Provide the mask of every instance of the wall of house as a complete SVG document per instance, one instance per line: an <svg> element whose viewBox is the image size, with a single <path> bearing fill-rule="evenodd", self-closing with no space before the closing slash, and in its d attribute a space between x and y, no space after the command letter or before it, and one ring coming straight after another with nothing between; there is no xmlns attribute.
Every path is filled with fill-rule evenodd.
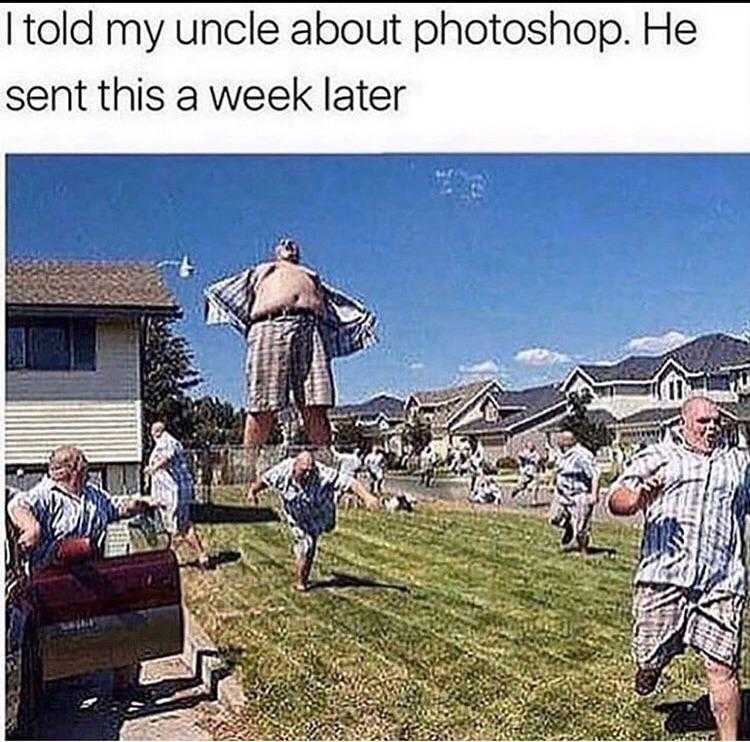
<svg viewBox="0 0 750 742"><path fill-rule="evenodd" d="M593 410L599 409L609 411L616 419L621 419L628 416L645 409L664 405L658 405L656 400L650 395L630 395L626 396L618 395L613 397L607 397L603 396L595 399L590 403L589 408Z"/></svg>
<svg viewBox="0 0 750 742"><path fill-rule="evenodd" d="M134 464L141 461L141 402L139 398L139 353L138 328L135 320L97 322L96 337L96 371L46 371L12 370L6 372L6 408L5 453L7 465L37 464L46 462L52 449L60 445L79 445L92 463Z"/></svg>

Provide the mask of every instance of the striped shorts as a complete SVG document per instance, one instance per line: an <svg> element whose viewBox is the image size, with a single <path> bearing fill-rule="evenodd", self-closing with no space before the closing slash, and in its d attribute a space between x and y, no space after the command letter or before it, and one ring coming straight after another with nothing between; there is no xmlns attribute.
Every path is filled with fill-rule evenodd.
<svg viewBox="0 0 750 742"><path fill-rule="evenodd" d="M732 668L738 668L740 663L741 629L745 602L743 597L729 594L713 595L666 584L639 584L635 586L633 608L633 654L636 664L641 668L661 669L676 655L683 653L690 646L704 657Z"/></svg>
<svg viewBox="0 0 750 742"><path fill-rule="evenodd" d="M247 405L250 412L272 412L288 407L291 393L298 407L309 406L332 406L334 402L334 390L330 359L327 355L316 317L307 316L288 316L257 322L252 325L248 335L247 378L248 382Z"/></svg>

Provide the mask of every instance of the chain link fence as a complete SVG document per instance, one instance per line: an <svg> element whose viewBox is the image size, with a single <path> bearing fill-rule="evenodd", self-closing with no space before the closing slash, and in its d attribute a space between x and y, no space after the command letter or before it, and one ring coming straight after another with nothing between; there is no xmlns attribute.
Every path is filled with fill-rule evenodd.
<svg viewBox="0 0 750 742"><path fill-rule="evenodd" d="M251 478L251 473L244 447L240 445L218 445L207 447L186 449L195 484L195 502L210 504L216 488L235 485L249 485ZM301 450L310 450L309 446L270 445L260 448L255 467L256 474L260 474L286 457L295 455Z"/></svg>

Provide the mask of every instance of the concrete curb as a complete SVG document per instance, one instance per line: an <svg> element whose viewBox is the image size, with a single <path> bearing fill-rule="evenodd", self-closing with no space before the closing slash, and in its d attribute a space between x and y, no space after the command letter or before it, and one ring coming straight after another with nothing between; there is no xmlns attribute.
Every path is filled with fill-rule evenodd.
<svg viewBox="0 0 750 742"><path fill-rule="evenodd" d="M226 660L221 657L219 650L185 605L183 610L185 629L185 636L182 659L186 665L194 670L195 674L200 676L205 686L215 694L218 701L222 704L235 709L246 706L246 697L241 683L233 671L228 668Z"/></svg>

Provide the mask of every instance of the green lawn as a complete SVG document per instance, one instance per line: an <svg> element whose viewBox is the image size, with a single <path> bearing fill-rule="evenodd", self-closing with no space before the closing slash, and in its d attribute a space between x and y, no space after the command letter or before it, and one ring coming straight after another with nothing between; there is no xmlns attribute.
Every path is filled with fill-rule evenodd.
<svg viewBox="0 0 750 742"><path fill-rule="evenodd" d="M184 570L186 602L219 646L236 652L248 707L234 719L231 735L249 738L454 738L663 738L664 715L652 709L656 702L695 699L704 692L699 663L690 655L669 667L667 687L652 699L640 700L633 695L629 643L630 578L637 548L637 530L630 526L602 525L595 528L595 542L617 549L616 557L560 556L553 532L538 515L434 505L413 514L344 511L336 531L323 540L313 579L341 573L409 589L365 588L329 588L298 596L290 590L292 563L287 533L282 523L201 525L212 551L240 551L242 560L209 573ZM241 505L237 494L225 489L221 501Z"/></svg>

